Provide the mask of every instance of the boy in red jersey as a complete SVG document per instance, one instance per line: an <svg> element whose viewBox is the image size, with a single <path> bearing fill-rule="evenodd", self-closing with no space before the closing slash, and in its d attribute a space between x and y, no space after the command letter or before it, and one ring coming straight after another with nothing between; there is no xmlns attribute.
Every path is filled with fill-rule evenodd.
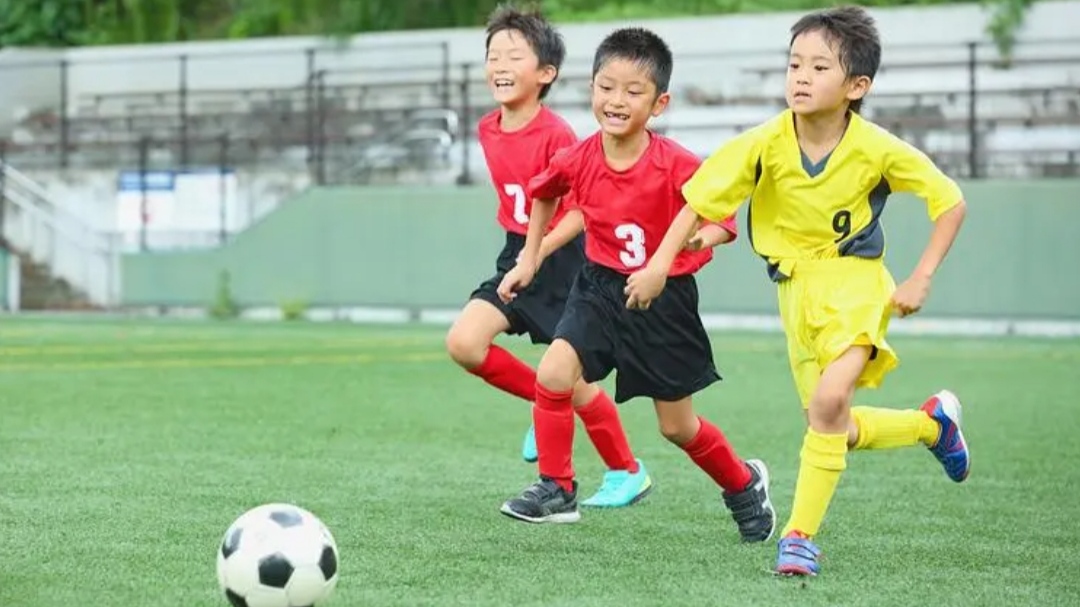
<svg viewBox="0 0 1080 607"><path fill-rule="evenodd" d="M493 342L498 334L528 334L533 343L550 343L572 283L584 260L581 212L570 209L569 197L557 207L555 228L544 238L536 257L539 268L535 283L514 302L504 303L495 292L505 273L514 266L525 240L531 205L524 192L528 179L542 171L556 150L576 142L576 135L567 123L541 103L556 78L565 54L563 42L552 26L539 15L501 6L491 17L487 30L486 78L499 107L481 119L478 134L499 200L498 221L506 232L506 244L496 261L496 273L476 289L446 338L447 350L456 362L491 385L528 402L534 401L536 379L535 370ZM653 486L645 467L633 455L615 407L609 396L596 386L577 381L573 402L590 438L608 468L599 492L584 504L601 507L625 507L643 498ZM523 450L523 458L531 462L537 459L533 430L529 429Z"/></svg>
<svg viewBox="0 0 1080 607"><path fill-rule="evenodd" d="M508 302L524 295L537 274L544 233L560 197L573 190L586 227L586 264L576 278L553 341L538 367L534 421L539 448L539 481L502 506L503 514L524 521L571 522L579 521L572 457L574 422L572 410L573 388L579 381L599 381L617 369L616 401L621 403L637 396L652 397L662 435L679 447L724 490L722 494L745 542L765 541L772 535L775 517L768 492L768 472L762 461L742 461L719 429L693 412L692 395L718 380L708 336L698 313L698 291L693 274L712 259L712 247L735 239L734 218L699 228L670 274L666 291L647 309L638 309L625 297L626 277L646 263L684 203L680 190L701 163L693 153L646 128L650 116L658 116L667 106L673 56L664 41L648 30L621 29L608 36L596 51L593 67L592 109L601 126L600 132L556 154L547 169L530 182L528 194L535 199L521 262L505 276L498 292Z"/></svg>

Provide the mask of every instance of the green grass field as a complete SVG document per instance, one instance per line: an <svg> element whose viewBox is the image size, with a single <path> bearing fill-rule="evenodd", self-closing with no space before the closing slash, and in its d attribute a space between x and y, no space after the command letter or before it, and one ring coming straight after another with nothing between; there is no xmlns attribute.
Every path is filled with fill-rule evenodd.
<svg viewBox="0 0 1080 607"><path fill-rule="evenodd" d="M643 503L625 511L586 511L580 525L530 527L499 515L498 506L532 480L536 471L518 457L529 408L456 369L442 353L442 330L417 327L377 328L346 325L2 319L0 331L0 605L13 607L108 606L224 606L214 575L215 550L227 525L246 508L270 501L291 501L315 511L335 533L341 552L341 579L333 606L469 606L942 605L1080 605L1080 521L1080 342L895 338L903 364L880 391L863 393L859 402L907 408L942 386L955 390L965 402L965 425L975 464L968 483L952 484L926 449L853 454L819 541L826 552L822 576L806 583L771 577L775 543L743 547L713 485L681 452L660 438L648 402L635 400L621 408L632 443L653 472L658 489ZM804 421L789 378L781 335L717 334L714 339L719 367L728 380L701 393L698 410L723 428L743 455L765 458L774 474L773 495L782 521L789 512ZM600 462L579 431L577 466L587 492L600 481ZM540 349L507 339L529 361L537 361Z"/></svg>

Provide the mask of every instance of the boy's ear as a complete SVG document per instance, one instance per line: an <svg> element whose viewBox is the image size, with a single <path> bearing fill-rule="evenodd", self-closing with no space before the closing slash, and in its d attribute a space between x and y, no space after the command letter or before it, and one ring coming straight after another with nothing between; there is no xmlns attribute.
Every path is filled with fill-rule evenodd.
<svg viewBox="0 0 1080 607"><path fill-rule="evenodd" d="M873 81L867 76L863 75L852 78L848 84L848 90L846 96L849 101L855 101L863 98L869 91Z"/></svg>
<svg viewBox="0 0 1080 607"><path fill-rule="evenodd" d="M558 74L558 69L551 65L541 66L539 81L542 84L551 84L556 78Z"/></svg>
<svg viewBox="0 0 1080 607"><path fill-rule="evenodd" d="M670 102L671 96L668 91L657 96L656 100L655 100L651 109L651 114L654 118L660 116L666 109Z"/></svg>

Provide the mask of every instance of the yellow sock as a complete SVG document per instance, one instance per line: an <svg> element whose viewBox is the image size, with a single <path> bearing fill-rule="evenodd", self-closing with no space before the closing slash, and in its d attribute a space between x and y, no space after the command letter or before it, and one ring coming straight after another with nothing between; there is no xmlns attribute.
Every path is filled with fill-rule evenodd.
<svg viewBox="0 0 1080 607"><path fill-rule="evenodd" d="M782 534L786 536L794 530L811 537L816 535L823 520L839 480L842 471L846 468L847 434L821 434L808 427L800 455L800 466L791 516Z"/></svg>
<svg viewBox="0 0 1080 607"><path fill-rule="evenodd" d="M886 449L911 446L921 443L929 446L935 443L941 430L938 423L920 409L905 410L865 407L853 407L851 413L858 430L858 440L853 448L857 450L871 449Z"/></svg>

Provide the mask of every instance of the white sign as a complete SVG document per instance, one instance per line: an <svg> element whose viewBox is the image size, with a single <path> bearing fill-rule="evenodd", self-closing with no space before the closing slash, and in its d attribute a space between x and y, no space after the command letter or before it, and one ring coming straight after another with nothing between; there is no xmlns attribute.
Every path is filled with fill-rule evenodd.
<svg viewBox="0 0 1080 607"><path fill-rule="evenodd" d="M144 228L149 247L155 249L206 245L222 232L233 233L242 228L242 218L239 211L236 173L231 170L209 169L172 170L134 171L123 171L118 175L116 228L129 248L139 245Z"/></svg>

